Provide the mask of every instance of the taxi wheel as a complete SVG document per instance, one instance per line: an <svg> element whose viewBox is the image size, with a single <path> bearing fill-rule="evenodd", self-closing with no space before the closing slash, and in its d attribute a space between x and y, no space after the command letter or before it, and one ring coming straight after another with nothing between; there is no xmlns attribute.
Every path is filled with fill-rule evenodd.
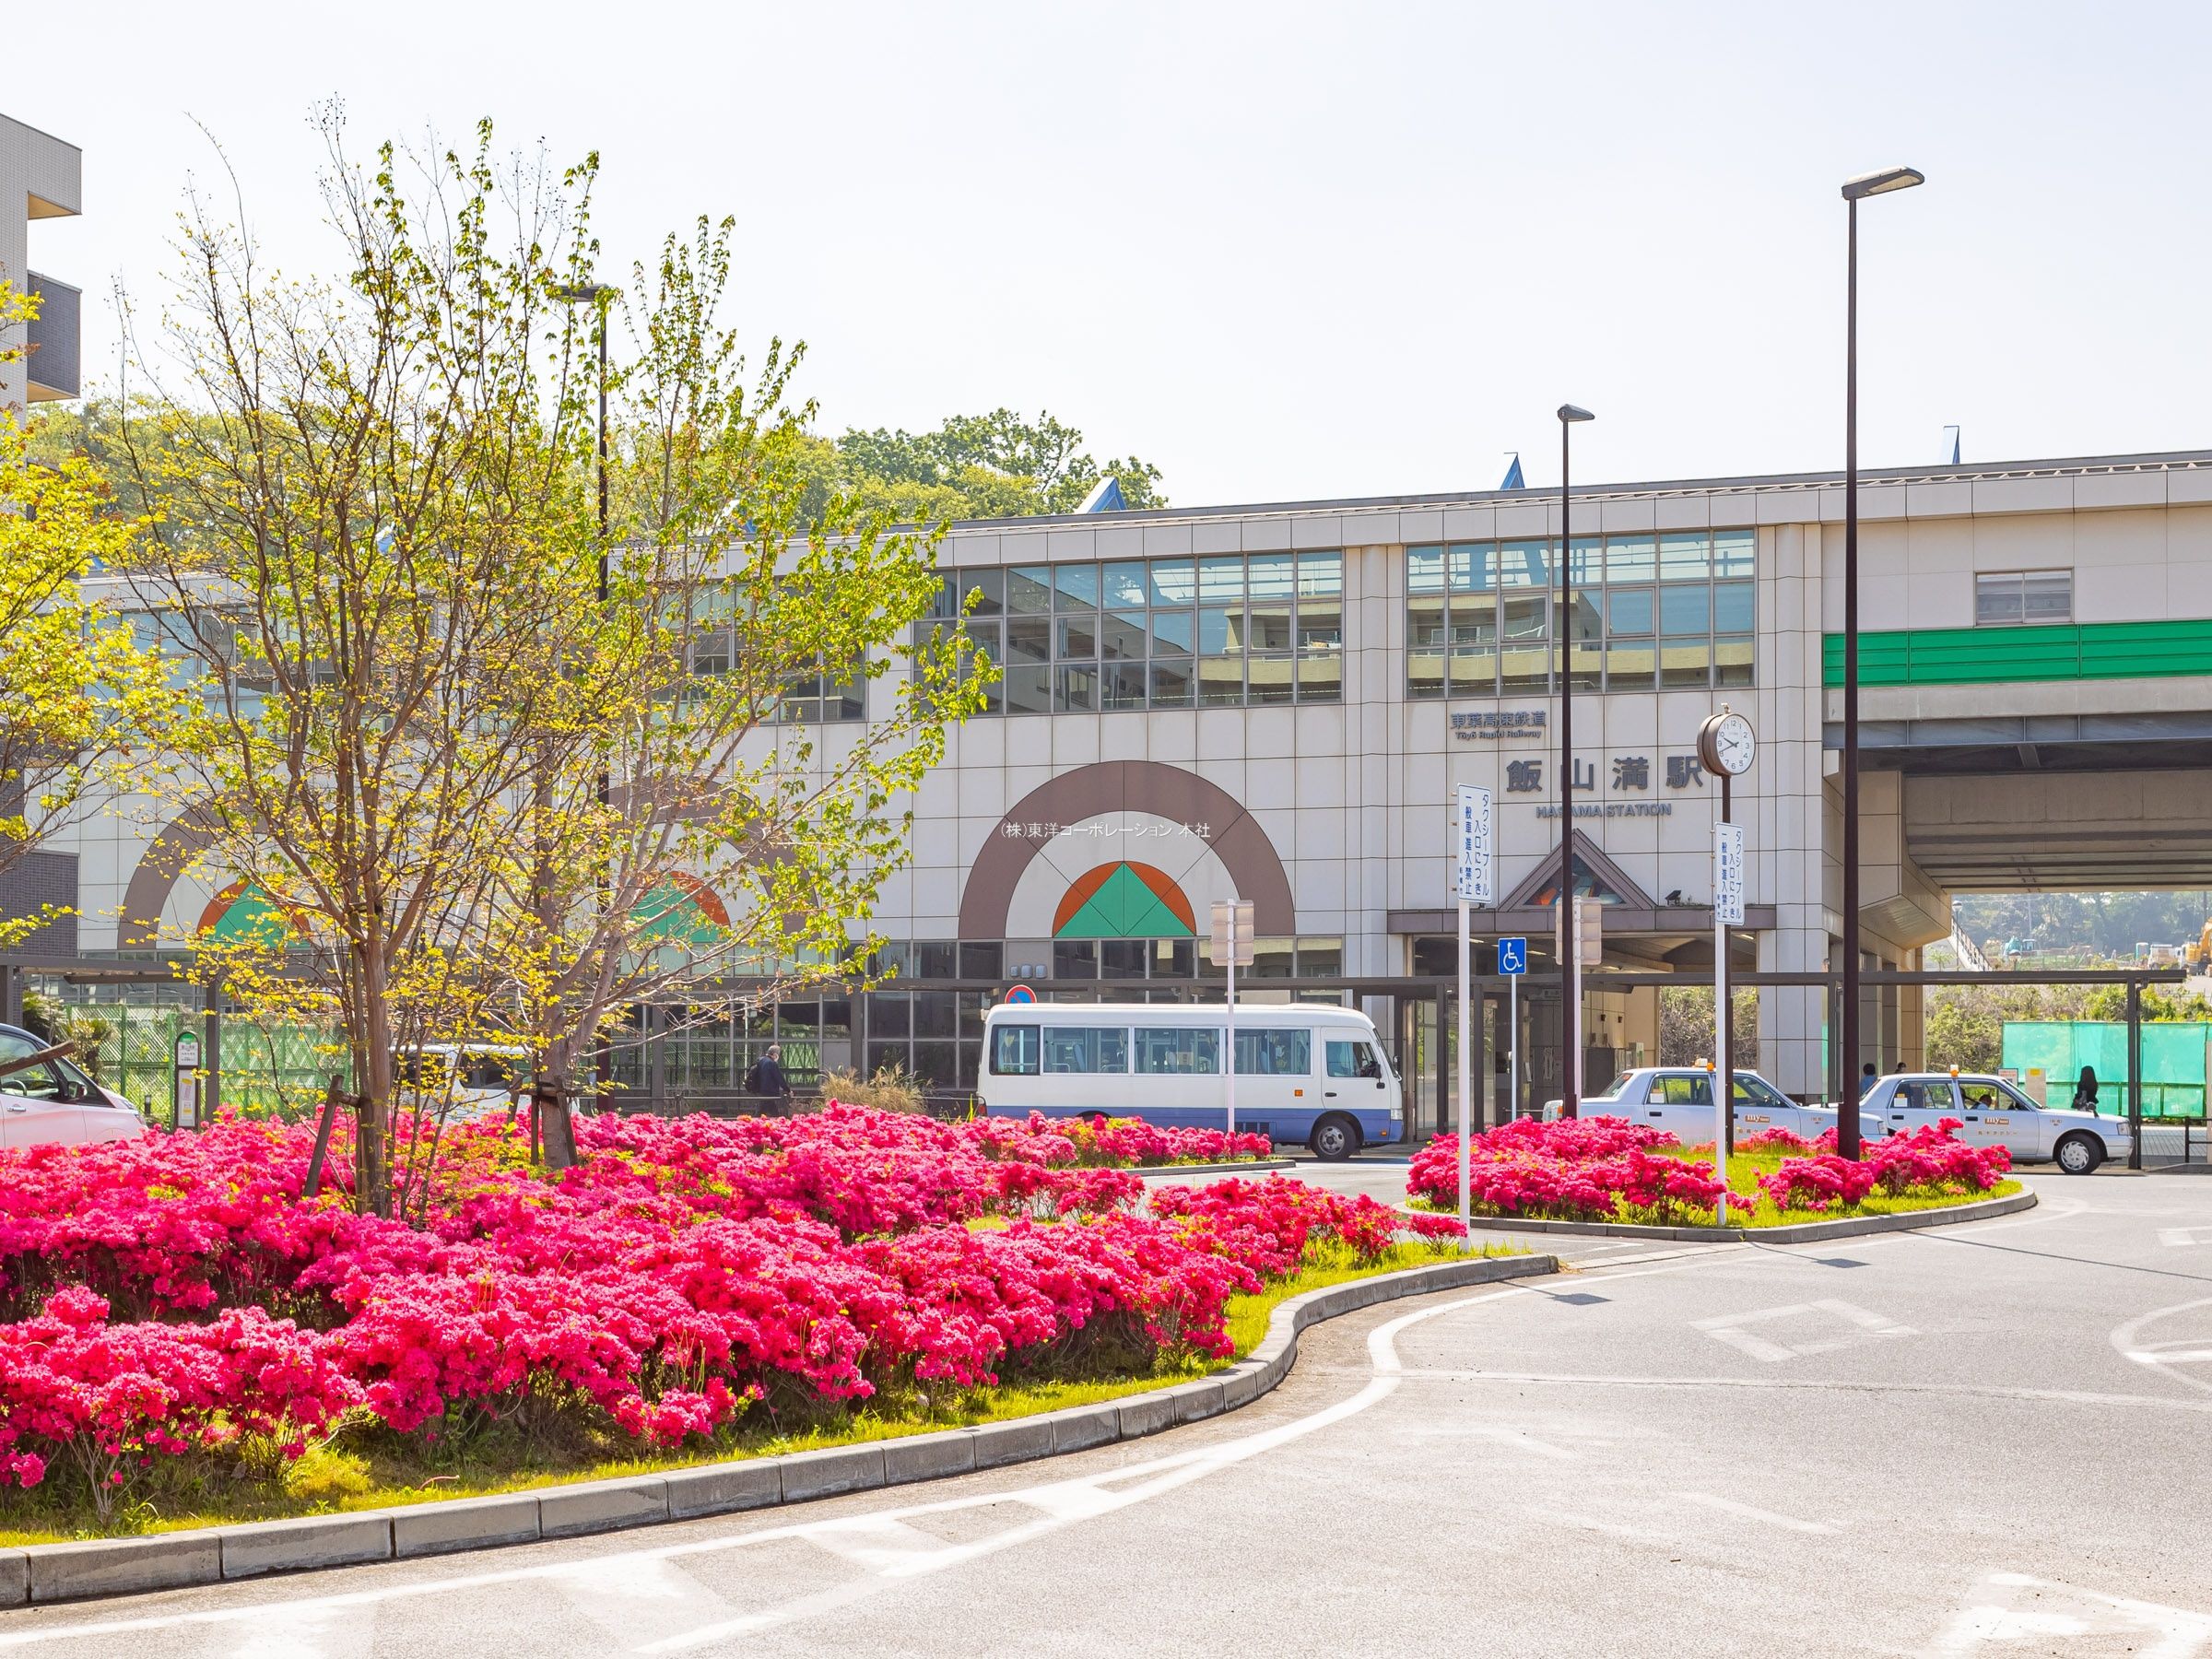
<svg viewBox="0 0 2212 1659"><path fill-rule="evenodd" d="M2094 1171L2104 1159L2104 1148L2095 1137L2085 1133L2075 1133L2064 1136L2057 1145L2054 1154L2056 1163L2062 1171L2071 1175L2084 1175Z"/></svg>
<svg viewBox="0 0 2212 1659"><path fill-rule="evenodd" d="M1324 1117L1315 1125L1310 1144L1312 1150L1324 1161L1342 1161L1349 1159L1360 1148L1361 1134L1355 1121L1339 1114L1331 1114Z"/></svg>

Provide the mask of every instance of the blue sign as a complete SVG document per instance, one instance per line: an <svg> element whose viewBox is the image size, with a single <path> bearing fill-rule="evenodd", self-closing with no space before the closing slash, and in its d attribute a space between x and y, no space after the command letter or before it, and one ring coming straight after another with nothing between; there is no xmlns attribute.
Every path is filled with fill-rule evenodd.
<svg viewBox="0 0 2212 1659"><path fill-rule="evenodd" d="M1525 937L1506 937L1498 942L1498 971L1506 976L1516 976L1525 974L1527 968L1527 941Z"/></svg>
<svg viewBox="0 0 2212 1659"><path fill-rule="evenodd" d="M1032 988L1023 984L1016 984L1007 993L1004 1001L1008 1005L1033 1005L1037 1000Z"/></svg>

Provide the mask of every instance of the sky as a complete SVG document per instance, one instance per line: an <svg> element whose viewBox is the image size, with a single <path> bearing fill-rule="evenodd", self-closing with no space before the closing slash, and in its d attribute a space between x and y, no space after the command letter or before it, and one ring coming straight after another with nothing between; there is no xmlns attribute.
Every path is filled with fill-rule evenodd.
<svg viewBox="0 0 2212 1659"><path fill-rule="evenodd" d="M1833 468L1842 462L1844 177L1905 162L1929 182L1862 208L1862 459L1869 466L1936 463L1956 423L1970 463L2211 445L2212 332L2203 326L2212 8L2146 5L1401 4L112 4L31 8L9 26L17 75L0 111L84 147L85 215L32 226L32 265L87 289L87 373L115 362L114 286L159 306L181 192L234 167L264 255L288 272L335 270L338 244L321 217L312 106L335 96L363 152L385 136L460 143L488 115L507 145L603 158L595 221L615 270L703 214L739 216L741 331L807 343L803 380L826 429L933 426L950 413L1045 409L1085 430L1094 454L1135 453L1161 467L1171 500L1194 505L1492 488L1517 449L1532 486L1558 480L1558 404L1597 413L1576 435L1575 477L1594 483Z"/></svg>

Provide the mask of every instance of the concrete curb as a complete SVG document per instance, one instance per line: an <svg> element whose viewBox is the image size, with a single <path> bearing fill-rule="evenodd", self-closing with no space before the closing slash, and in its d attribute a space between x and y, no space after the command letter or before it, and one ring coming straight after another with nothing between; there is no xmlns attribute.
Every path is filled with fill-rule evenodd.
<svg viewBox="0 0 2212 1659"><path fill-rule="evenodd" d="M1476 1216L1471 1224L1477 1228L1504 1232L1691 1241L1738 1241L1780 1244L1811 1241L1986 1220L2032 1207L2039 1202L2031 1190L2000 1198L1936 1209L1853 1218L1774 1228L1672 1227Z"/></svg>
<svg viewBox="0 0 2212 1659"><path fill-rule="evenodd" d="M1248 1358L1200 1380L1119 1399L996 1423L780 1456L700 1465L629 1478L551 1486L519 1493L132 1537L0 1549L0 1608L201 1585L257 1576L553 1539L803 1501L998 1467L1151 1435L1248 1405L1280 1382L1295 1359L1299 1333L1314 1324L1390 1300L1553 1273L1556 1257L1529 1255L1445 1262L1329 1287L1286 1300L1274 1309L1266 1335Z"/></svg>

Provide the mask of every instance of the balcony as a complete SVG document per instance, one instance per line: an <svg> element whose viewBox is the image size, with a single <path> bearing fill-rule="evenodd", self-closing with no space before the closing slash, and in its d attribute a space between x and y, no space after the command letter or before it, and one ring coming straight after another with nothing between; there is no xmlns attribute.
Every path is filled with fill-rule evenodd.
<svg viewBox="0 0 2212 1659"><path fill-rule="evenodd" d="M81 395L81 291L76 288L34 271L29 273L28 290L38 302L38 314L28 328L28 396L31 402L74 399Z"/></svg>

